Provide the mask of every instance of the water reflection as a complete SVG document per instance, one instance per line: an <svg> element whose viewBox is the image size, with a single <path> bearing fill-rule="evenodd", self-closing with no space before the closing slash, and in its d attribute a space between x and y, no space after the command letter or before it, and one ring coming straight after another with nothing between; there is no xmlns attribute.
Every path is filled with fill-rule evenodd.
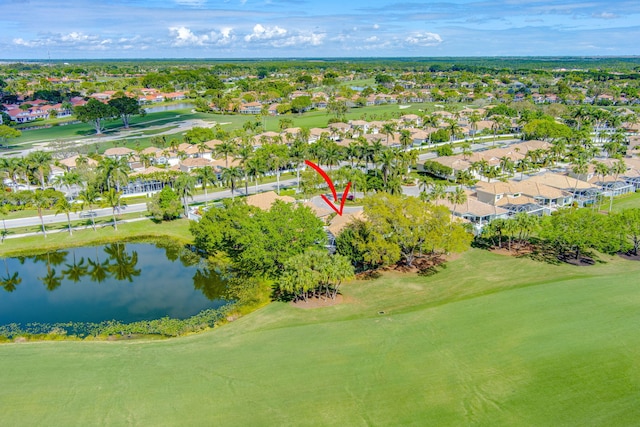
<svg viewBox="0 0 640 427"><path fill-rule="evenodd" d="M135 250L128 254L124 243L114 243L105 247L104 251L109 257L110 262L107 267L107 271L112 274L116 280L133 282L133 277L138 277L142 271L136 268L138 261L138 254Z"/></svg>
<svg viewBox="0 0 640 427"><path fill-rule="evenodd" d="M219 269L217 269L206 267L198 268L193 278L194 288L200 290L209 300L220 299L227 299L227 288L228 280Z"/></svg>
<svg viewBox="0 0 640 427"><path fill-rule="evenodd" d="M4 262L6 274L2 277L1 284L4 289L8 292L13 292L20 283L22 283L22 277L21 279L17 270L12 275L9 270L8 265L6 258L5 257Z"/></svg>
<svg viewBox="0 0 640 427"><path fill-rule="evenodd" d="M115 319L121 321L148 320L165 316L184 318L191 316L206 308L215 308L227 303L227 281L225 271L202 258L188 248L171 243L139 244L114 243L99 247L83 247L29 256L4 259L4 273L0 273L0 324L27 322L99 321Z"/></svg>

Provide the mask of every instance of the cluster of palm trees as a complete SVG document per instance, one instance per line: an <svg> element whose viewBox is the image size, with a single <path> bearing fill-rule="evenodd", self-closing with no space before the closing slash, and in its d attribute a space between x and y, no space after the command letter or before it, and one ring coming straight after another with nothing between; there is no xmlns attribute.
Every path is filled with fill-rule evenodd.
<svg viewBox="0 0 640 427"><path fill-rule="evenodd" d="M522 244L526 243L531 235L540 228L540 217L522 212L516 214L513 218L505 219L495 219L483 227L482 233L482 237L492 242L492 245L501 248L505 239L507 244L507 250L512 251L512 244L514 241Z"/></svg>

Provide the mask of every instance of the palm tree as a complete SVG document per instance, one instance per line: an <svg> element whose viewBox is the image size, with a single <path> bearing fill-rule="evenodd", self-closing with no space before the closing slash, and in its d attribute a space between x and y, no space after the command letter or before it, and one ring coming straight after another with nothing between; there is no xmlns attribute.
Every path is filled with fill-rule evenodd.
<svg viewBox="0 0 640 427"><path fill-rule="evenodd" d="M494 166L487 168L484 173L484 176L487 177L489 183L490 183L492 178L494 179L498 177L500 174L500 170L497 166Z"/></svg>
<svg viewBox="0 0 640 427"><path fill-rule="evenodd" d="M76 185L82 185L83 181L79 174L75 171L65 171L62 176L57 176L52 180L52 184L59 186L61 188L66 187L69 193L71 189L71 186Z"/></svg>
<svg viewBox="0 0 640 427"><path fill-rule="evenodd" d="M467 195L463 188L457 185L453 192L448 193L447 198L449 202L453 204L452 213L451 212L452 218L452 222L457 206L466 202L467 200Z"/></svg>
<svg viewBox="0 0 640 427"><path fill-rule="evenodd" d="M447 194L446 189L446 185L442 182L436 182L433 186L431 190L430 198L434 201L435 205L438 205L438 200L443 199L445 198Z"/></svg>
<svg viewBox="0 0 640 427"><path fill-rule="evenodd" d="M117 227L116 210L120 211L119 210L122 205L126 206L126 202L121 198L122 194L123 193L119 192L112 188L106 192L102 194L102 200L103 206L112 208L113 224L115 230L117 231Z"/></svg>
<svg viewBox="0 0 640 427"><path fill-rule="evenodd" d="M147 168L151 166L153 162L153 158L155 158L150 154L141 153L139 156L140 160L140 161L145 168Z"/></svg>
<svg viewBox="0 0 640 427"><path fill-rule="evenodd" d="M468 118L472 135L472 142L475 142L475 135L477 131L477 124L480 120L481 119L477 112L474 112L470 114Z"/></svg>
<svg viewBox="0 0 640 427"><path fill-rule="evenodd" d="M507 173L511 174L515 168L515 164L512 159L508 156L504 156L499 159L500 161L500 166L502 175L503 174Z"/></svg>
<svg viewBox="0 0 640 427"><path fill-rule="evenodd" d="M45 187L45 177L51 169L51 165L50 165L52 158L51 154L49 152L39 151L32 151L25 159L29 167L37 171L42 189L46 188Z"/></svg>
<svg viewBox="0 0 640 427"><path fill-rule="evenodd" d="M524 212L520 212L515 215L514 220L517 227L519 233L518 238L521 243L528 238L531 234L535 232L539 226L540 222L537 216L528 214Z"/></svg>
<svg viewBox="0 0 640 427"><path fill-rule="evenodd" d="M594 166L594 171L597 175L601 177L600 181L602 184L603 187L604 185L605 176L609 174L610 173L610 169L605 163L596 161L591 162Z"/></svg>
<svg viewBox="0 0 640 427"><path fill-rule="evenodd" d="M196 176L198 180L200 180L203 189L205 193L205 206L208 202L207 188L211 185L215 185L217 181L217 176L213 168L207 165L203 167L196 170Z"/></svg>
<svg viewBox="0 0 640 427"><path fill-rule="evenodd" d="M32 197L31 202L33 206L37 209L38 215L41 221L42 230L45 238L47 237L46 230L44 223L42 211L51 207L52 200L49 198L43 190L36 190Z"/></svg>
<svg viewBox="0 0 640 427"><path fill-rule="evenodd" d="M399 138L400 143L405 151L412 145L413 141L410 131L406 129L404 129L400 131L400 140Z"/></svg>
<svg viewBox="0 0 640 427"><path fill-rule="evenodd" d="M438 125L438 119L435 115L425 114L422 118L423 126L426 131L429 128L436 128ZM431 142L431 133L433 132L429 132L428 139L428 143L430 146Z"/></svg>
<svg viewBox="0 0 640 427"><path fill-rule="evenodd" d="M76 213L79 208L78 204L73 204L69 202L66 198L60 197L54 206L56 209L55 216L59 213L65 213L67 217L68 223L68 230L70 235L72 235L72 227L70 219L70 213L72 212Z"/></svg>
<svg viewBox="0 0 640 427"><path fill-rule="evenodd" d="M421 174L418 179L419 181L419 191L427 193L429 189L430 190L432 189L435 184L435 183L434 179L430 176L425 174Z"/></svg>
<svg viewBox="0 0 640 427"><path fill-rule="evenodd" d="M508 239L508 249L510 253L511 251L512 241L515 235L518 230L518 225L515 219L509 219L504 222L502 229L502 233L507 235Z"/></svg>
<svg viewBox="0 0 640 427"><path fill-rule="evenodd" d="M0 231L0 243L4 243L5 237L7 236L8 232L6 225L5 217L7 216L9 212L6 204L0 204L0 214L2 217L3 225L3 229L1 233Z"/></svg>
<svg viewBox="0 0 640 427"><path fill-rule="evenodd" d="M236 159L239 160L239 166L243 169L244 174L245 186L245 194L248 195L248 174L246 166L247 162L255 156L255 152L252 146L248 143L244 143L240 145L235 155Z"/></svg>
<svg viewBox="0 0 640 427"><path fill-rule="evenodd" d="M256 195L258 192L259 178L265 175L266 167L262 158L260 157L255 157L248 160L244 168L247 177L252 178L255 183L255 189ZM298 188L300 185L298 180L298 182Z"/></svg>
<svg viewBox="0 0 640 427"><path fill-rule="evenodd" d="M2 169L7 176L7 177L11 179L14 188L17 186L18 180L23 174L26 169L26 161L23 159L15 157L9 158L2 158Z"/></svg>
<svg viewBox="0 0 640 427"><path fill-rule="evenodd" d="M320 160L327 165L328 169L332 169L332 167L338 165L342 158L342 152L340 147L336 143L332 141L328 141L325 146L325 148L322 153Z"/></svg>
<svg viewBox="0 0 640 427"><path fill-rule="evenodd" d="M78 198L82 203L81 207L83 211L86 204L89 208L89 211L92 212L93 206L97 203L99 195L95 188L92 185L83 190L79 193ZM92 221L93 230L96 231L95 223L95 219L93 213L89 213Z"/></svg>
<svg viewBox="0 0 640 427"><path fill-rule="evenodd" d="M385 186L385 190L390 194L395 195L400 195L402 192L401 184L402 186L402 181L401 177L399 173L396 172L390 175Z"/></svg>
<svg viewBox="0 0 640 427"><path fill-rule="evenodd" d="M516 165L515 170L521 173L521 181L523 178L524 172L528 171L532 166L532 162L526 157L524 158L519 160Z"/></svg>
<svg viewBox="0 0 640 427"><path fill-rule="evenodd" d="M97 170L103 180L102 190L109 190L115 187L117 191L120 191L120 187L128 182L128 174L130 170L129 164L126 158L122 157L118 159L104 158L99 164Z"/></svg>
<svg viewBox="0 0 640 427"><path fill-rule="evenodd" d="M268 169L272 170L276 173L277 187L277 193L280 194L280 176L282 167L286 165L288 161L288 151L286 146L275 144L268 144L263 147L266 154L266 165Z"/></svg>
<svg viewBox="0 0 640 427"><path fill-rule="evenodd" d="M350 162L350 166L353 168L354 167L357 160L359 159L360 155L360 146L358 142L356 141L351 141L345 150L345 158Z"/></svg>
<svg viewBox="0 0 640 427"><path fill-rule="evenodd" d="M235 192L236 184L237 180L242 178L243 174L242 170L238 167L231 166L233 167L223 169L221 174L221 178L224 184L229 186L231 190L232 200L235 196ZM278 190L279 192L279 185Z"/></svg>
<svg viewBox="0 0 640 427"><path fill-rule="evenodd" d="M225 161L225 167L228 167L228 160L229 156L231 156L236 153L237 149L238 148L236 144L230 141L224 141L216 147L216 155L224 157Z"/></svg>
<svg viewBox="0 0 640 427"><path fill-rule="evenodd" d="M300 171L303 164L309 152L309 146L306 142L299 138L296 138L290 148L289 153L289 158L296 164L297 186L297 192L301 191L300 190ZM247 172L246 167L244 172Z"/></svg>
<svg viewBox="0 0 640 427"><path fill-rule="evenodd" d="M445 120L447 124L446 128L449 132L450 134L450 141L454 141L461 128L458 124L457 120L453 119L445 119Z"/></svg>
<svg viewBox="0 0 640 427"><path fill-rule="evenodd" d="M388 147L389 146L394 132L395 132L395 125L390 122L386 122L388 123L384 123L381 130L382 132L387 137L386 141Z"/></svg>
<svg viewBox="0 0 640 427"><path fill-rule="evenodd" d="M195 181L194 177L186 173L181 173L177 178L174 183L174 188L176 192L181 199L182 200L185 212L185 217L188 217L188 198L193 198L192 195L195 185Z"/></svg>
<svg viewBox="0 0 640 427"><path fill-rule="evenodd" d="M397 159L397 154L395 150L387 149L380 154L379 160L382 174L383 182L386 187L388 178L391 171L394 167L396 163Z"/></svg>
<svg viewBox="0 0 640 427"><path fill-rule="evenodd" d="M455 182L458 184L469 187L474 185L477 181L477 180L471 172L470 170L460 170L456 172Z"/></svg>
<svg viewBox="0 0 640 427"><path fill-rule="evenodd" d="M496 115L494 116L493 116L491 120L492 124L491 125L491 129L493 132L493 146L497 140L497 133L501 131L506 126L510 124L510 123L509 119L503 116Z"/></svg>

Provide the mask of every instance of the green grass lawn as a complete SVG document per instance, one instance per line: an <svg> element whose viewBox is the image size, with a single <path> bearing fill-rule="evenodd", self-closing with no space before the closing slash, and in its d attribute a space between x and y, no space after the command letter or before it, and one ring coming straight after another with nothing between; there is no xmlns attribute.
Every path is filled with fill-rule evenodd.
<svg viewBox="0 0 640 427"><path fill-rule="evenodd" d="M249 118L244 116L233 116L199 113L187 109L153 113L142 116L135 116L130 119L130 130L143 130L151 126L166 127L165 131L179 122L191 119L201 119L207 121L215 121L219 123L229 123L233 128L240 127ZM48 128L23 131L21 136L10 141L11 147L27 147L36 141L68 140L95 136L95 131L89 123L80 123L63 126L55 126ZM106 135L117 133L123 129L121 120L104 121ZM152 135L154 131L144 131L146 135Z"/></svg>
<svg viewBox="0 0 640 427"><path fill-rule="evenodd" d="M188 228L189 220L183 219L167 222L156 223L149 220L118 224L118 231L111 227L109 217L96 218L97 227L95 232L92 228L80 230L75 230L71 236L66 230L66 222L47 227L48 230L64 229L65 232L49 233L45 239L42 234L12 239L6 239L0 247L0 257L23 253L31 253L35 250L42 251L52 250L76 246L93 245L139 238L153 237L160 238L167 238L186 243L191 242L192 238ZM91 226L91 219L86 221L72 222L72 224ZM134 217L140 217L141 214L133 214L122 215L123 219ZM21 231L40 231L40 227L30 227L30 229ZM10 234L16 233L20 229L9 229Z"/></svg>
<svg viewBox="0 0 640 427"><path fill-rule="evenodd" d="M430 103L412 104L409 108L401 109L398 104L393 104L355 108L349 109L345 116L345 121L352 120L362 119L371 120L382 120L395 118L399 115L418 113L424 111L434 111L435 107ZM290 118L293 122L293 127L302 127L311 128L316 127L323 128L327 127L329 119L333 117L325 110L313 110L302 114L290 114L282 116L272 117L266 118L266 129L272 131L280 131L278 126L280 118Z"/></svg>
<svg viewBox="0 0 640 427"><path fill-rule="evenodd" d="M323 426L392 425L485 425L489 426L636 425L640 415L640 342L636 328L640 321L640 289L637 283L640 263L606 257L607 263L588 267L556 266L471 250L436 276L422 277L392 273L373 281L355 282L344 287L345 302L337 306L304 310L278 302L212 331L183 338L159 341L103 342L45 342L0 345L0 425L225 425Z"/></svg>
<svg viewBox="0 0 640 427"><path fill-rule="evenodd" d="M640 192L637 192L625 195L614 198L612 211L619 211L623 209L630 208L640 208ZM603 200L603 207L608 208L609 200Z"/></svg>

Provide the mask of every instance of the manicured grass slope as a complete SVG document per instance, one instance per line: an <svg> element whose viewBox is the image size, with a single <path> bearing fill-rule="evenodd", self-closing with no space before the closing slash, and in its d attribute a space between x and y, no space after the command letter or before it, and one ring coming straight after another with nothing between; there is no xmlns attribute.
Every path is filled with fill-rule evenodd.
<svg viewBox="0 0 640 427"><path fill-rule="evenodd" d="M0 345L0 425L428 425L634 425L640 417L640 342L636 326L640 324L640 288L637 281L640 264L611 258L608 263L585 268L546 265L472 250L436 276L424 278L392 273L377 281L355 283L344 288L346 304L306 311L278 302L214 331L180 339L150 342L52 342Z"/></svg>

